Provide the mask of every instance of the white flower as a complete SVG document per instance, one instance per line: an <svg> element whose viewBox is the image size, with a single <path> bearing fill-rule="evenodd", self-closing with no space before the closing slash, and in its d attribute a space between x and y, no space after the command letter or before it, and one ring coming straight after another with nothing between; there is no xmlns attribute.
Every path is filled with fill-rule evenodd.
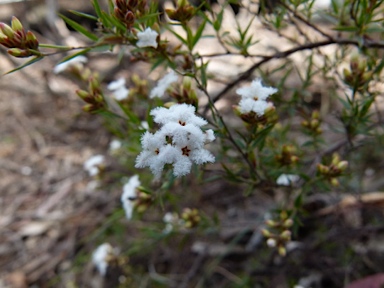
<svg viewBox="0 0 384 288"><path fill-rule="evenodd" d="M169 234L171 231L179 226L181 226L184 222L183 220L179 218L178 214L176 213L167 212L164 216L163 219L163 221L166 225L163 231L164 234Z"/></svg>
<svg viewBox="0 0 384 288"><path fill-rule="evenodd" d="M246 114L252 111L256 113L259 116L265 115L264 114L265 109L272 105L272 104L266 101L268 97L278 91L276 88L270 87L264 87L261 82L261 79L255 79L249 87L245 87L237 89L236 93L240 95L242 98L239 104L240 110L241 113Z"/></svg>
<svg viewBox="0 0 384 288"><path fill-rule="evenodd" d="M171 122L178 123L183 126L187 124L191 124L200 127L207 124L207 121L202 118L195 115L195 107L184 103L182 104L176 104L172 106L168 109L163 107L158 107L152 110L150 113L154 118L154 122L161 124L165 124Z"/></svg>
<svg viewBox="0 0 384 288"><path fill-rule="evenodd" d="M178 80L178 78L177 74L173 71L169 72L171 73L166 74L163 78L159 80L156 87L152 89L151 93L150 94L150 98L161 97L163 96L170 85Z"/></svg>
<svg viewBox="0 0 384 288"><path fill-rule="evenodd" d="M137 33L138 41L136 44L137 46L141 48L144 47L152 47L157 48L158 44L156 40L158 35L159 34L155 31L149 28L146 28L143 32L139 32Z"/></svg>
<svg viewBox="0 0 384 288"><path fill-rule="evenodd" d="M81 65L87 62L87 58L85 56L81 55L78 56L73 58L67 61L63 62L59 64L54 67L53 72L56 74L58 74L64 71L70 67L72 66Z"/></svg>
<svg viewBox="0 0 384 288"><path fill-rule="evenodd" d="M279 185L285 186L289 186L293 183L299 180L301 178L297 175L293 174L282 174L277 178L276 183Z"/></svg>
<svg viewBox="0 0 384 288"><path fill-rule="evenodd" d="M111 153L112 151L112 153L118 150L122 147L122 142L119 140L117 139L115 139L111 141L109 145L109 149Z"/></svg>
<svg viewBox="0 0 384 288"><path fill-rule="evenodd" d="M119 79L108 84L107 89L113 92L113 96L118 102L127 98L129 94L129 89L126 88L125 84L126 82L124 78L119 78Z"/></svg>
<svg viewBox="0 0 384 288"><path fill-rule="evenodd" d="M256 79L252 81L251 86L247 87L240 88L236 90L236 93L240 95L244 98L250 98L255 100L255 101L259 100L266 101L269 96L279 91L275 88L271 87L264 87L261 82L261 79Z"/></svg>
<svg viewBox="0 0 384 288"><path fill-rule="evenodd" d="M160 177L165 164L173 164L173 174L177 177L189 174L193 163L200 165L206 163L215 161L215 157L207 150L203 148L205 144L211 142L215 139L213 131L209 130L204 133L199 127L207 123L204 119L194 115L195 109L192 105L182 104L176 104L168 109L162 107L153 109L150 114L154 116L154 122L164 125L154 134L147 132L142 136L141 142L144 150L137 156L135 168L140 168L149 167L156 178Z"/></svg>
<svg viewBox="0 0 384 288"><path fill-rule="evenodd" d="M266 241L268 247L272 248L276 247L277 243L275 239L271 238L270 237L267 241L267 243Z"/></svg>
<svg viewBox="0 0 384 288"><path fill-rule="evenodd" d="M123 192L121 196L121 201L126 214L126 218L130 220L132 217L135 201L137 196L137 192L136 191L137 187L141 185L141 183L139 180L139 176L137 175L133 175L129 180L123 187Z"/></svg>
<svg viewBox="0 0 384 288"><path fill-rule="evenodd" d="M100 170L100 167L104 164L105 160L104 156L102 155L95 155L88 159L84 164L84 169L88 172L90 176L94 176L98 174Z"/></svg>
<svg viewBox="0 0 384 288"><path fill-rule="evenodd" d="M93 252L92 257L92 261L98 270L100 274L100 275L105 276L107 271L108 263L108 259L109 257L114 255L115 254L112 246L108 243L104 243L97 247L95 251Z"/></svg>

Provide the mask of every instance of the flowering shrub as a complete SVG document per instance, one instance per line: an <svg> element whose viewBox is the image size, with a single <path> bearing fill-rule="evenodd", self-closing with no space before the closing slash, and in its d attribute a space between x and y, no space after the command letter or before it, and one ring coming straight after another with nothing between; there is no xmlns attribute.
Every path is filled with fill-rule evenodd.
<svg viewBox="0 0 384 288"><path fill-rule="evenodd" d="M382 77L383 61L381 55L384 44L374 38L384 30L379 21L384 7L377 1L332 1L331 5L323 10L312 1L279 1L274 7L261 3L256 13L253 1L224 1L220 7L204 2L197 8L185 0L179 0L173 8L165 9L165 20L161 20L157 1L133 0L110 0L108 9L104 12L98 0L92 0L95 16L78 12L74 13L97 22L99 29L90 32L75 21L62 17L71 26L90 41L85 47L79 48L42 44L31 31L26 32L18 19L12 18L11 26L0 22L0 42L12 57L32 57L14 72L60 51L67 52L77 49L53 69L54 73L68 72L79 79L81 87L75 92L85 103L83 110L104 118L108 127L116 134L110 148L112 156L126 167L127 174L114 178L112 186L122 190L121 201L129 226L137 220L148 224L144 230L146 241L131 241L132 249L125 254L131 256L182 235L189 239L203 239L221 227L226 218L215 201L209 204L210 209L199 208L199 195L210 192L207 185L214 181L230 183L234 189L220 188L213 198L240 197L247 203L267 197L274 204L263 205L260 211L251 205L252 215L259 214L249 227L232 239L233 246L249 231L251 235L245 250L250 253L258 248L262 258L267 254L282 261L300 249L309 249L300 245L306 217L320 212L311 210L311 196L332 192L341 194L346 191L371 192L357 184L364 173L362 169L370 163L360 163L358 155L366 152L363 148L370 143L382 143L382 107L377 106L382 96ZM130 63L143 62L151 64L146 75L133 74L130 79L122 78L107 84L96 71L86 67L90 51L108 51ZM237 287L253 287L270 282L251 275L258 274L243 268L234 271L228 282L236 282ZM91 177L110 180L103 155L96 155L83 165ZM108 243L96 250L93 259L101 275L106 275L109 254L115 261L118 257ZM190 250L205 256L217 257L218 262L231 253L230 247L220 254L197 242ZM224 78L212 68L220 56L227 70L239 71ZM226 22L236 19L228 5L239 7L242 20L236 20L236 27L228 31ZM199 46L206 38L215 39L215 53L206 52ZM213 287L211 281L202 277L200 287ZM188 287L174 278L171 287ZM273 35L275 43L269 43L269 34L257 34L266 30ZM187 272L192 282L198 269ZM231 65L241 58L241 68ZM206 274L214 273L207 263ZM290 282L299 280L293 273ZM333 48L331 54L322 48ZM328 22L322 26L319 19Z"/></svg>

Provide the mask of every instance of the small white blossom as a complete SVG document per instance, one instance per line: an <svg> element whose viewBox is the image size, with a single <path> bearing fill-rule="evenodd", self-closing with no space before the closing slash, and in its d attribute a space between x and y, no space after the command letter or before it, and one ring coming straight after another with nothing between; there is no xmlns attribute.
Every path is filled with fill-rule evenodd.
<svg viewBox="0 0 384 288"><path fill-rule="evenodd" d="M150 94L150 98L153 99L151 98L159 97L159 98L163 96L170 85L178 80L178 78L177 74L173 71L169 72L171 73L166 74L163 78L159 80L155 88L153 88Z"/></svg>
<svg viewBox="0 0 384 288"><path fill-rule="evenodd" d="M67 61L60 63L54 67L53 72L56 74L58 74L68 69L69 67L78 65L82 65L82 64L87 62L88 59L84 56L83 55L79 55L79 56L73 58Z"/></svg>
<svg viewBox="0 0 384 288"><path fill-rule="evenodd" d="M121 196L121 201L126 214L126 218L130 220L132 217L134 206L137 195L137 187L141 185L141 183L139 180L139 176L137 175L133 175L129 180L123 187L123 192Z"/></svg>
<svg viewBox="0 0 384 288"><path fill-rule="evenodd" d="M242 98L239 104L240 110L241 113L246 114L252 111L255 112L259 116L265 115L264 114L265 109L272 105L272 103L267 102L267 98L278 91L276 88L270 87L264 87L261 82L261 79L255 79L251 84L251 86L247 87L240 88L236 90L236 93L240 95Z"/></svg>
<svg viewBox="0 0 384 288"><path fill-rule="evenodd" d="M144 133L141 140L143 151L137 156L135 168L140 168L149 167L156 178L160 177L165 164L173 164L173 174L177 177L189 174L193 163L198 164L211 163L215 161L215 158L208 150L204 149L204 145L211 142L215 139L213 131L209 130L204 133L199 127L208 123L204 119L195 115L195 109L192 105L182 104L176 104L168 109L162 107L154 108L151 112L156 123L163 125L160 130L153 134L148 132Z"/></svg>
<svg viewBox="0 0 384 288"><path fill-rule="evenodd" d="M112 246L108 243L104 243L97 247L95 251L93 252L92 257L92 261L94 265L95 265L101 276L105 276L107 271L108 263L108 259L109 257L115 255L114 250Z"/></svg>
<svg viewBox="0 0 384 288"><path fill-rule="evenodd" d="M115 139L111 141L109 145L109 151L113 153L114 152L118 150L122 147L122 142L120 140L116 139Z"/></svg>
<svg viewBox="0 0 384 288"><path fill-rule="evenodd" d="M158 46L158 44L156 40L157 39L158 33L155 31L149 28L146 28L143 32L139 32L137 33L138 41L136 44L137 46L141 48L144 47L152 47L157 48Z"/></svg>
<svg viewBox="0 0 384 288"><path fill-rule="evenodd" d="M279 185L285 186L289 186L293 183L299 180L301 178L297 175L293 174L282 174L277 178L276 183Z"/></svg>
<svg viewBox="0 0 384 288"><path fill-rule="evenodd" d="M171 122L178 123L181 125L191 124L200 127L207 124L207 121L202 118L195 115L195 107L184 103L182 104L177 104L172 106L168 109L163 107L158 107L152 110L150 113L154 118L154 122L161 124L165 124Z"/></svg>
<svg viewBox="0 0 384 288"><path fill-rule="evenodd" d="M102 155L95 155L88 159L84 164L84 169L88 172L90 176L95 176L99 173L100 169L100 167L104 164L105 160L104 156Z"/></svg>
<svg viewBox="0 0 384 288"><path fill-rule="evenodd" d="M108 84L107 89L113 92L113 96L118 102L127 98L129 94L129 89L126 88L125 84L126 82L124 78L119 78L119 79Z"/></svg>
<svg viewBox="0 0 384 288"><path fill-rule="evenodd" d="M163 219L163 221L166 225L163 231L164 234L168 234L173 230L176 228L180 227L184 222L183 220L179 218L178 214L176 213L167 212L164 216Z"/></svg>
<svg viewBox="0 0 384 288"><path fill-rule="evenodd" d="M271 238L269 238L266 243L267 243L267 246L271 248L277 247L276 246L277 244L275 239Z"/></svg>

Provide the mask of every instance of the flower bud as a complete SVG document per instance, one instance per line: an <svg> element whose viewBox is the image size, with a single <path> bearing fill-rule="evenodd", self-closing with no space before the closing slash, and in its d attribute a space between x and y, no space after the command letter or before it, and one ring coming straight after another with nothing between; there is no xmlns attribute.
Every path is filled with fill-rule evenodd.
<svg viewBox="0 0 384 288"><path fill-rule="evenodd" d="M291 227L293 224L293 220L292 219L288 219L284 221L283 226L287 228Z"/></svg>
<svg viewBox="0 0 384 288"><path fill-rule="evenodd" d="M337 178L331 178L330 181L331 185L336 187L339 186L339 182Z"/></svg>
<svg viewBox="0 0 384 288"><path fill-rule="evenodd" d="M28 48L36 50L38 49L38 45L39 45L38 41L35 35L30 31L29 30L26 34L26 40Z"/></svg>
<svg viewBox="0 0 384 288"><path fill-rule="evenodd" d="M291 231L287 230L283 231L280 235L280 236L283 240L288 241L291 239L291 235L292 235Z"/></svg>
<svg viewBox="0 0 384 288"><path fill-rule="evenodd" d="M31 53L29 51L20 49L18 48L11 48L7 50L7 53L15 57L21 58L26 57L32 56L31 55Z"/></svg>
<svg viewBox="0 0 384 288"><path fill-rule="evenodd" d="M264 237L268 238L272 236L272 234L266 229L261 229L261 233L262 233Z"/></svg>
<svg viewBox="0 0 384 288"><path fill-rule="evenodd" d="M0 23L0 31L9 38L12 39L13 39L14 35L14 32L11 27L4 23Z"/></svg>
<svg viewBox="0 0 384 288"><path fill-rule="evenodd" d="M345 170L346 170L346 169L348 166L348 161L343 160L345 161L340 161L337 165L337 167L341 172Z"/></svg>
<svg viewBox="0 0 384 288"><path fill-rule="evenodd" d="M23 27L20 21L14 16L13 15L11 22L12 29L16 32L17 31L22 31L23 29Z"/></svg>
<svg viewBox="0 0 384 288"><path fill-rule="evenodd" d="M278 225L275 221L271 220L266 220L266 222L265 222L267 226L274 227Z"/></svg>
<svg viewBox="0 0 384 288"><path fill-rule="evenodd" d="M279 255L283 257L286 256L286 248L284 246L280 246L279 245L278 250Z"/></svg>

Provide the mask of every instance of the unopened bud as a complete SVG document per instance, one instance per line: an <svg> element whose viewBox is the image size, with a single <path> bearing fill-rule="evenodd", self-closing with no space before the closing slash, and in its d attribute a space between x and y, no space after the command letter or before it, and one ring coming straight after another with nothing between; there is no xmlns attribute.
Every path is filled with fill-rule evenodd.
<svg viewBox="0 0 384 288"><path fill-rule="evenodd" d="M291 239L291 235L292 235L291 231L287 230L283 231L280 235L280 236L283 240L288 241Z"/></svg>
<svg viewBox="0 0 384 288"><path fill-rule="evenodd" d="M33 49L38 49L38 45L39 45L38 41L35 35L30 31L29 30L26 34L26 39L28 47L28 48Z"/></svg>
<svg viewBox="0 0 384 288"><path fill-rule="evenodd" d="M271 237L272 234L266 229L262 229L261 232L263 235L263 236L267 238Z"/></svg>
<svg viewBox="0 0 384 288"><path fill-rule="evenodd" d="M331 178L330 181L331 185L336 187L339 186L339 182L337 178Z"/></svg>
<svg viewBox="0 0 384 288"><path fill-rule="evenodd" d="M293 224L293 220L292 219L288 219L284 221L283 226L287 228L291 227Z"/></svg>
<svg viewBox="0 0 384 288"><path fill-rule="evenodd" d="M31 56L31 53L29 51L20 49L18 48L12 48L7 50L7 53L15 57L24 58L22 57L27 57Z"/></svg>
<svg viewBox="0 0 384 288"><path fill-rule="evenodd" d="M11 27L4 23L0 23L0 31L9 38L12 39L14 36L14 32Z"/></svg>
<svg viewBox="0 0 384 288"><path fill-rule="evenodd" d="M80 98L85 99L88 97L89 97L89 93L87 91L83 90L77 90L76 93Z"/></svg>
<svg viewBox="0 0 384 288"><path fill-rule="evenodd" d="M275 221L271 220L266 220L266 222L265 222L267 226L274 227L278 225Z"/></svg>
<svg viewBox="0 0 384 288"><path fill-rule="evenodd" d="M12 29L15 31L22 31L23 29L23 27L20 21L14 16L13 15L11 22Z"/></svg>
<svg viewBox="0 0 384 288"><path fill-rule="evenodd" d="M284 246L280 246L279 245L278 250L279 255L283 257L286 256L286 248Z"/></svg>
<svg viewBox="0 0 384 288"><path fill-rule="evenodd" d="M346 160L342 161L341 161L337 164L337 168L342 171L344 171L348 166L348 161L344 161Z"/></svg>

